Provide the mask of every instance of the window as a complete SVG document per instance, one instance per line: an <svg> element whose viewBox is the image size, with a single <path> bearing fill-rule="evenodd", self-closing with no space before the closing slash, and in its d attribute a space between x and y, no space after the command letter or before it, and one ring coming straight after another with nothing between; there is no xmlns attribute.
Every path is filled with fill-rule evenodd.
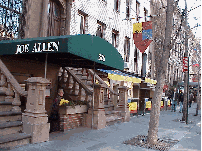
<svg viewBox="0 0 202 151"><path fill-rule="evenodd" d="M136 72L138 72L137 67L138 67L137 64L138 66L137 62L138 58L138 54L137 47L135 47L134 58L134 72L138 73Z"/></svg>
<svg viewBox="0 0 202 151"><path fill-rule="evenodd" d="M80 31L80 34L87 34L88 30L88 26L87 17L88 15L83 12L79 10L78 14L79 16Z"/></svg>
<svg viewBox="0 0 202 151"><path fill-rule="evenodd" d="M136 2L136 19L139 23L140 15L139 17L140 13L140 4L137 0Z"/></svg>
<svg viewBox="0 0 202 151"><path fill-rule="evenodd" d="M112 45L116 48L118 48L118 42L119 32L113 29L112 32Z"/></svg>
<svg viewBox="0 0 202 151"><path fill-rule="evenodd" d="M62 9L61 5L52 0L50 0L48 6L48 22L49 26L48 27L48 36L60 36L61 34L61 17L62 11L61 7Z"/></svg>
<svg viewBox="0 0 202 151"><path fill-rule="evenodd" d="M106 24L103 23L99 21L97 21L98 26L97 29L96 36L97 36L104 39L105 37Z"/></svg>
<svg viewBox="0 0 202 151"><path fill-rule="evenodd" d="M146 77L146 65L147 59L147 55L148 54L144 53L142 55L142 74L141 72L142 77Z"/></svg>
<svg viewBox="0 0 202 151"><path fill-rule="evenodd" d="M120 0L114 0L114 10L118 12L120 12Z"/></svg>
<svg viewBox="0 0 202 151"><path fill-rule="evenodd" d="M130 5L129 0L126 0L126 19L129 19L130 15Z"/></svg>
<svg viewBox="0 0 202 151"><path fill-rule="evenodd" d="M124 60L125 62L129 62L130 52L130 39L127 37L125 37L124 46Z"/></svg>
<svg viewBox="0 0 202 151"><path fill-rule="evenodd" d="M148 11L145 7L144 9L144 15L145 23L147 21Z"/></svg>

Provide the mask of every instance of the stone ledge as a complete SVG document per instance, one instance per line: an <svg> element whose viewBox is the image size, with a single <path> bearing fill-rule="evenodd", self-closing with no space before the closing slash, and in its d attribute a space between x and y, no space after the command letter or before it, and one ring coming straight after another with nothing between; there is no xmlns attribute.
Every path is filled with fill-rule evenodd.
<svg viewBox="0 0 202 151"><path fill-rule="evenodd" d="M16 134L12 134L6 135L2 137L0 137L0 147L1 149L1 144L14 141L20 140L28 138L31 138L31 135L30 134L22 133L14 133Z"/></svg>
<svg viewBox="0 0 202 151"><path fill-rule="evenodd" d="M12 102L8 102L2 101L1 100L0 105L12 105Z"/></svg>
<svg viewBox="0 0 202 151"><path fill-rule="evenodd" d="M8 128L11 127L15 127L23 125L22 121L9 121L11 122L6 122L1 124L0 122L0 129Z"/></svg>
<svg viewBox="0 0 202 151"><path fill-rule="evenodd" d="M21 115L23 113L19 112L9 111L3 111L5 112L0 112L0 116L8 116L17 115Z"/></svg>
<svg viewBox="0 0 202 151"><path fill-rule="evenodd" d="M32 78L28 78L27 80L24 80L29 83L36 83L49 84L50 82L50 81L44 78L40 77L30 77Z"/></svg>
<svg viewBox="0 0 202 151"><path fill-rule="evenodd" d="M122 119L122 117L118 116L109 116L111 117L106 117L106 122L109 122Z"/></svg>

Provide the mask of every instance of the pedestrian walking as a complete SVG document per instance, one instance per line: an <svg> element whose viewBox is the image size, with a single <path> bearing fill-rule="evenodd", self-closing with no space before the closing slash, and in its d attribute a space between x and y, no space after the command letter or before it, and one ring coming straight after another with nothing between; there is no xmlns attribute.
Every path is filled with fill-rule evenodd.
<svg viewBox="0 0 202 151"><path fill-rule="evenodd" d="M194 96L192 92L191 91L189 98L189 108L191 108L192 100L193 102Z"/></svg>
<svg viewBox="0 0 202 151"><path fill-rule="evenodd" d="M183 107L183 93L181 89L180 92L179 98L180 106L180 111L179 111L181 114Z"/></svg>
<svg viewBox="0 0 202 151"><path fill-rule="evenodd" d="M172 97L172 111L176 112L177 101L176 98L176 89L175 87Z"/></svg>

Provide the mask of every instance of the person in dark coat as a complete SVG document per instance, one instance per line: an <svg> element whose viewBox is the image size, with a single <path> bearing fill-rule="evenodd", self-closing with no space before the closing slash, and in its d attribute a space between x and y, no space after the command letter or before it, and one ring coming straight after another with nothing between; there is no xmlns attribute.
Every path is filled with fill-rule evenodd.
<svg viewBox="0 0 202 151"><path fill-rule="evenodd" d="M194 96L192 92L191 91L189 98L189 108L191 108L192 100L193 102Z"/></svg>
<svg viewBox="0 0 202 151"><path fill-rule="evenodd" d="M177 104L176 95L176 88L174 88L174 91L172 97L172 111L174 111L175 113Z"/></svg>
<svg viewBox="0 0 202 151"><path fill-rule="evenodd" d="M49 120L50 118L50 132L52 132L59 131L60 129L60 121L59 110L59 106L60 102L63 97L64 93L63 89L59 89L58 92L58 94L55 100L53 101L52 110L51 114Z"/></svg>
<svg viewBox="0 0 202 151"><path fill-rule="evenodd" d="M181 114L183 107L183 93L181 89L180 92L179 98L180 106L180 111L179 111Z"/></svg>

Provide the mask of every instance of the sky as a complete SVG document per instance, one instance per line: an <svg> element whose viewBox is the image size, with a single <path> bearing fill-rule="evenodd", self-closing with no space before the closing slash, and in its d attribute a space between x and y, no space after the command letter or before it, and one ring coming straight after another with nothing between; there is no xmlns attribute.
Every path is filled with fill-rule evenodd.
<svg viewBox="0 0 202 151"><path fill-rule="evenodd" d="M201 0L186 0L187 4L187 10L191 12L188 13L188 26L189 24L190 28L194 28L192 30L194 35L195 35L196 38L201 38L201 14L202 16L201 11ZM178 2L180 8L183 9L185 8L185 0L179 0L179 4ZM193 9L194 8L196 9Z"/></svg>

